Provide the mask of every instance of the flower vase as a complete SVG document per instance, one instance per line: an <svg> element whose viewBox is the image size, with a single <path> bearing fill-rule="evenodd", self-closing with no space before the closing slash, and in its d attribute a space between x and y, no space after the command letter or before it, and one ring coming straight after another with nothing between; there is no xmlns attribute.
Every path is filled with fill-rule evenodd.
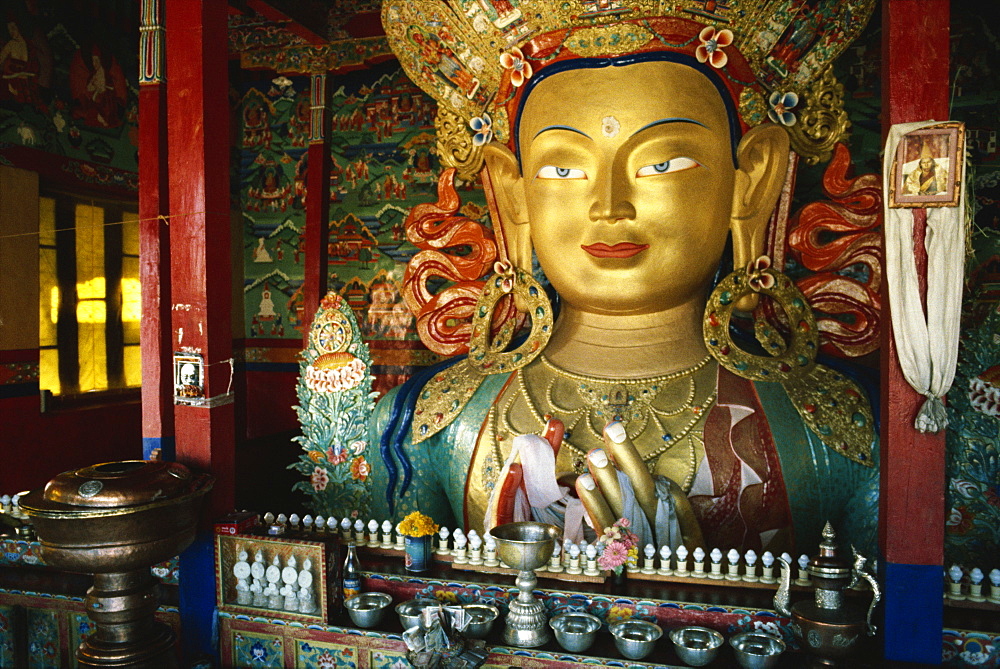
<svg viewBox="0 0 1000 669"><path fill-rule="evenodd" d="M408 536L404 536L405 552L405 567L408 572L421 572L425 571L430 567L431 559L431 536L414 537Z"/></svg>
<svg viewBox="0 0 1000 669"><path fill-rule="evenodd" d="M627 579L627 568L622 567L620 571L616 571L612 570L611 574L612 588L612 592L618 594L623 593L626 587Z"/></svg>

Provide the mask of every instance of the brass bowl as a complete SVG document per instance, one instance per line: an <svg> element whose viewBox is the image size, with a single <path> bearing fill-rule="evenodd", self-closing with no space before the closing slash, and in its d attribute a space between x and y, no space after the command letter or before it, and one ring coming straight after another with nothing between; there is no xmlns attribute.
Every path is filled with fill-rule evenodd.
<svg viewBox="0 0 1000 669"><path fill-rule="evenodd" d="M42 489L31 491L20 500L20 506L31 518L40 542L43 560L53 568L82 573L118 573L146 567L177 555L194 541L202 498L212 487L215 478L207 474L192 474L183 464L167 462L125 461L100 464L58 475Z"/></svg>
<svg viewBox="0 0 1000 669"><path fill-rule="evenodd" d="M554 549L554 544L559 536L559 529L553 525L536 522L515 522L495 527L488 532L496 539L498 557L507 566L518 571L532 571L546 564L549 560Z"/></svg>

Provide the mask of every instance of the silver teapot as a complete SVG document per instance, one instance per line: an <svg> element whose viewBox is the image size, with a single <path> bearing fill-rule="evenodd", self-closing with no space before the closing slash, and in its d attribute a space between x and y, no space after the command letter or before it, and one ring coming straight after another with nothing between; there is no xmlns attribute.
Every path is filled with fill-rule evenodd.
<svg viewBox="0 0 1000 669"><path fill-rule="evenodd" d="M876 629L871 621L874 608L881 598L881 590L874 576L866 570L867 559L855 550L853 565L838 557L834 531L828 521L822 533L823 540L820 546L820 553L810 560L806 569L815 585L814 599L801 601L789 606L789 593L792 569L785 559L778 558L781 565L781 582L774 599L774 607L780 614L791 618L791 628L805 650L810 653L820 666L834 666L857 651L860 641L866 636L874 636ZM857 585L863 579L871 585L873 596L866 613L862 605L845 599L844 591Z"/></svg>

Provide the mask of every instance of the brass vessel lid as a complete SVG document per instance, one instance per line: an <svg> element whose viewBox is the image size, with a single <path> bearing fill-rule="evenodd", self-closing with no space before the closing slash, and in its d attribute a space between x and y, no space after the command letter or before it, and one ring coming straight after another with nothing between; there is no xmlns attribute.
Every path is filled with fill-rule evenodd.
<svg viewBox="0 0 1000 669"><path fill-rule="evenodd" d="M66 512L76 510L83 512L88 509L133 507L177 498L191 493L199 484L200 477L195 477L185 465L175 462L133 460L98 464L60 474L47 483L42 491L32 491L22 504L29 513L33 510Z"/></svg>

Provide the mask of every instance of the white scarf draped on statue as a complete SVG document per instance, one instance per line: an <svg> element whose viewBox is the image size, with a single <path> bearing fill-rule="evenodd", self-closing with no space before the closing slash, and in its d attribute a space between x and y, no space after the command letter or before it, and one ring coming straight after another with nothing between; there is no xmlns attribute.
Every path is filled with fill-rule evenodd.
<svg viewBox="0 0 1000 669"><path fill-rule="evenodd" d="M939 153L931 156L932 135L914 132L942 125L936 121L892 125L885 148L883 166L886 275L894 339L901 368L908 383L926 399L915 420L915 428L923 432L938 432L949 424L942 400L952 384L957 362L966 235L965 196L964 178L960 177L965 159L964 133L956 132L950 149L951 161L943 163ZM914 250L914 208L926 208L927 293L925 314L921 299ZM911 143L900 151L900 142ZM948 180L949 166L953 179Z"/></svg>

